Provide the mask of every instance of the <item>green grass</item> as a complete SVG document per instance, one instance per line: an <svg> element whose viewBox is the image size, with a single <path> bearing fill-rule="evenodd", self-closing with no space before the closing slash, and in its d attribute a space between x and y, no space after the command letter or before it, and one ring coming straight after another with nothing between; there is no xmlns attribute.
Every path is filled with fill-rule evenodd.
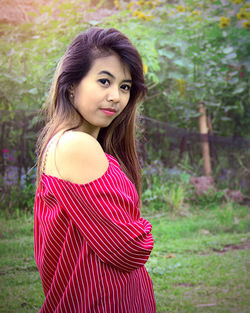
<svg viewBox="0 0 250 313"><path fill-rule="evenodd" d="M210 312L225 313L234 312L245 313L249 312L250 298L248 273L250 264L249 251L250 231L250 224L248 212L248 208L240 206L229 204L220 207L216 206L206 210L199 209L192 210L183 217L164 213L148 217L153 226L153 233L155 241L154 249L146 266L153 280L158 313L168 312L173 313L205 313ZM0 312L5 313L29 313L38 312L43 302L43 294L40 279L33 256L33 217L29 215L21 215L17 218L7 219L0 217Z"/></svg>
<svg viewBox="0 0 250 313"><path fill-rule="evenodd" d="M167 215L149 218L153 226L153 233L155 241L155 247L147 264L147 268L153 280L157 305L157 312L179 312L183 313L202 312L216 312L220 313L237 312L242 313L249 312L250 298L248 273L250 264L249 257L249 250L244 248L249 247L250 227L248 212L247 208L230 204L223 207L216 207L211 210L201 210L190 213L185 217L179 217ZM230 245L227 251L223 251L225 245ZM236 247L241 248L236 251Z"/></svg>
<svg viewBox="0 0 250 313"><path fill-rule="evenodd" d="M20 313L24 313L38 312L43 302L43 297L41 284L39 274L37 270L33 255L33 217L29 215L23 215L18 218L5 220L5 219L1 217L0 224L0 301L0 312L5 313L11 312Z"/></svg>

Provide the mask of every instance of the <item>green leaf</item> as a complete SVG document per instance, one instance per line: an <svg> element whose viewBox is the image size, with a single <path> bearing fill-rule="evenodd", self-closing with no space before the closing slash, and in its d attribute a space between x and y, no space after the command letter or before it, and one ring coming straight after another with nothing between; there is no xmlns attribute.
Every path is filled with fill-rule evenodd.
<svg viewBox="0 0 250 313"><path fill-rule="evenodd" d="M239 78L237 77L232 77L234 78L230 78L228 81L229 84L232 85L237 84L239 82Z"/></svg>
<svg viewBox="0 0 250 313"><path fill-rule="evenodd" d="M185 64L183 59L175 59L173 63L176 65L181 66L179 67L184 67Z"/></svg>
<svg viewBox="0 0 250 313"><path fill-rule="evenodd" d="M195 83L195 86L198 88L205 87L205 83Z"/></svg>
<svg viewBox="0 0 250 313"><path fill-rule="evenodd" d="M99 22L101 21L91 20L93 21L89 21L89 24L93 26L95 26L101 23Z"/></svg>
<svg viewBox="0 0 250 313"><path fill-rule="evenodd" d="M230 76L232 77L233 76L238 75L238 71L232 71L234 72L230 72Z"/></svg>
<svg viewBox="0 0 250 313"><path fill-rule="evenodd" d="M243 92L245 88L240 86L236 88L232 93L234 95L238 94Z"/></svg>
<svg viewBox="0 0 250 313"><path fill-rule="evenodd" d="M227 60L231 60L236 58L237 56L238 55L234 52L231 53L226 55L225 58Z"/></svg>
<svg viewBox="0 0 250 313"><path fill-rule="evenodd" d="M232 53L234 50L234 48L232 47L228 47L224 49L223 48L223 52L226 54Z"/></svg>
<svg viewBox="0 0 250 313"><path fill-rule="evenodd" d="M34 95L37 94L38 94L38 92L37 88L33 88L28 91L29 93Z"/></svg>
<svg viewBox="0 0 250 313"><path fill-rule="evenodd" d="M237 108L236 106L229 106L231 105L227 106L224 108L224 112L228 113L227 112L229 111Z"/></svg>
<svg viewBox="0 0 250 313"><path fill-rule="evenodd" d="M214 102L205 102L205 104L211 107L220 107L221 105L221 104L219 101L218 103Z"/></svg>
<svg viewBox="0 0 250 313"><path fill-rule="evenodd" d="M164 56L165 56L170 59L172 59L175 55L176 54L170 51L168 51L161 49L159 51L159 55Z"/></svg>
<svg viewBox="0 0 250 313"><path fill-rule="evenodd" d="M178 72L174 72L170 71L168 74L168 77L174 79L182 79L183 77L183 75L182 74Z"/></svg>

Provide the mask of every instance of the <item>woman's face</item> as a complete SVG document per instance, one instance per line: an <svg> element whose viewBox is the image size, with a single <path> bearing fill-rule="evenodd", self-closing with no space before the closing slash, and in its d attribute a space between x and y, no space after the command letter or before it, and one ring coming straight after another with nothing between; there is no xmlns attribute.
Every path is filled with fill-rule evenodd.
<svg viewBox="0 0 250 313"><path fill-rule="evenodd" d="M106 57L102 57L95 60L89 72L74 89L74 105L80 113L84 120L80 130L85 132L97 138L100 129L107 126L121 113L128 103L130 96L130 91L132 83L132 80L130 72L126 65L122 63L117 55L111 55Z"/></svg>

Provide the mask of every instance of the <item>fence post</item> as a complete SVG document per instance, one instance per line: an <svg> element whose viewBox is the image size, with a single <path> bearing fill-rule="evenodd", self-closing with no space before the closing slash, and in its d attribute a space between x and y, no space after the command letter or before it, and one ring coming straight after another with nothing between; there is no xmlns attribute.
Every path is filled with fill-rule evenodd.
<svg viewBox="0 0 250 313"><path fill-rule="evenodd" d="M200 133L202 136L201 144L202 146L203 163L204 167L204 171L206 176L211 176L211 169L210 152L209 147L208 136L207 139L205 135L208 135L208 129L207 124L206 111L205 107L201 104L199 104L198 109L201 115L200 114L199 121L199 125Z"/></svg>

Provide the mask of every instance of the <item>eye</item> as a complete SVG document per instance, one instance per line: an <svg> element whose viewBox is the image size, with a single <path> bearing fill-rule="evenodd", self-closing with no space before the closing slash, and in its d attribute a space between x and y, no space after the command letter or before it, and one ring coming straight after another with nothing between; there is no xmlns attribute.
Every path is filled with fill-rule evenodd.
<svg viewBox="0 0 250 313"><path fill-rule="evenodd" d="M130 85L124 84L122 86L121 84L121 89L123 89L125 91L130 91L131 87Z"/></svg>
<svg viewBox="0 0 250 313"><path fill-rule="evenodd" d="M99 79L99 81L102 85L107 86L111 85L110 84L110 81L108 79L102 78L104 79Z"/></svg>

